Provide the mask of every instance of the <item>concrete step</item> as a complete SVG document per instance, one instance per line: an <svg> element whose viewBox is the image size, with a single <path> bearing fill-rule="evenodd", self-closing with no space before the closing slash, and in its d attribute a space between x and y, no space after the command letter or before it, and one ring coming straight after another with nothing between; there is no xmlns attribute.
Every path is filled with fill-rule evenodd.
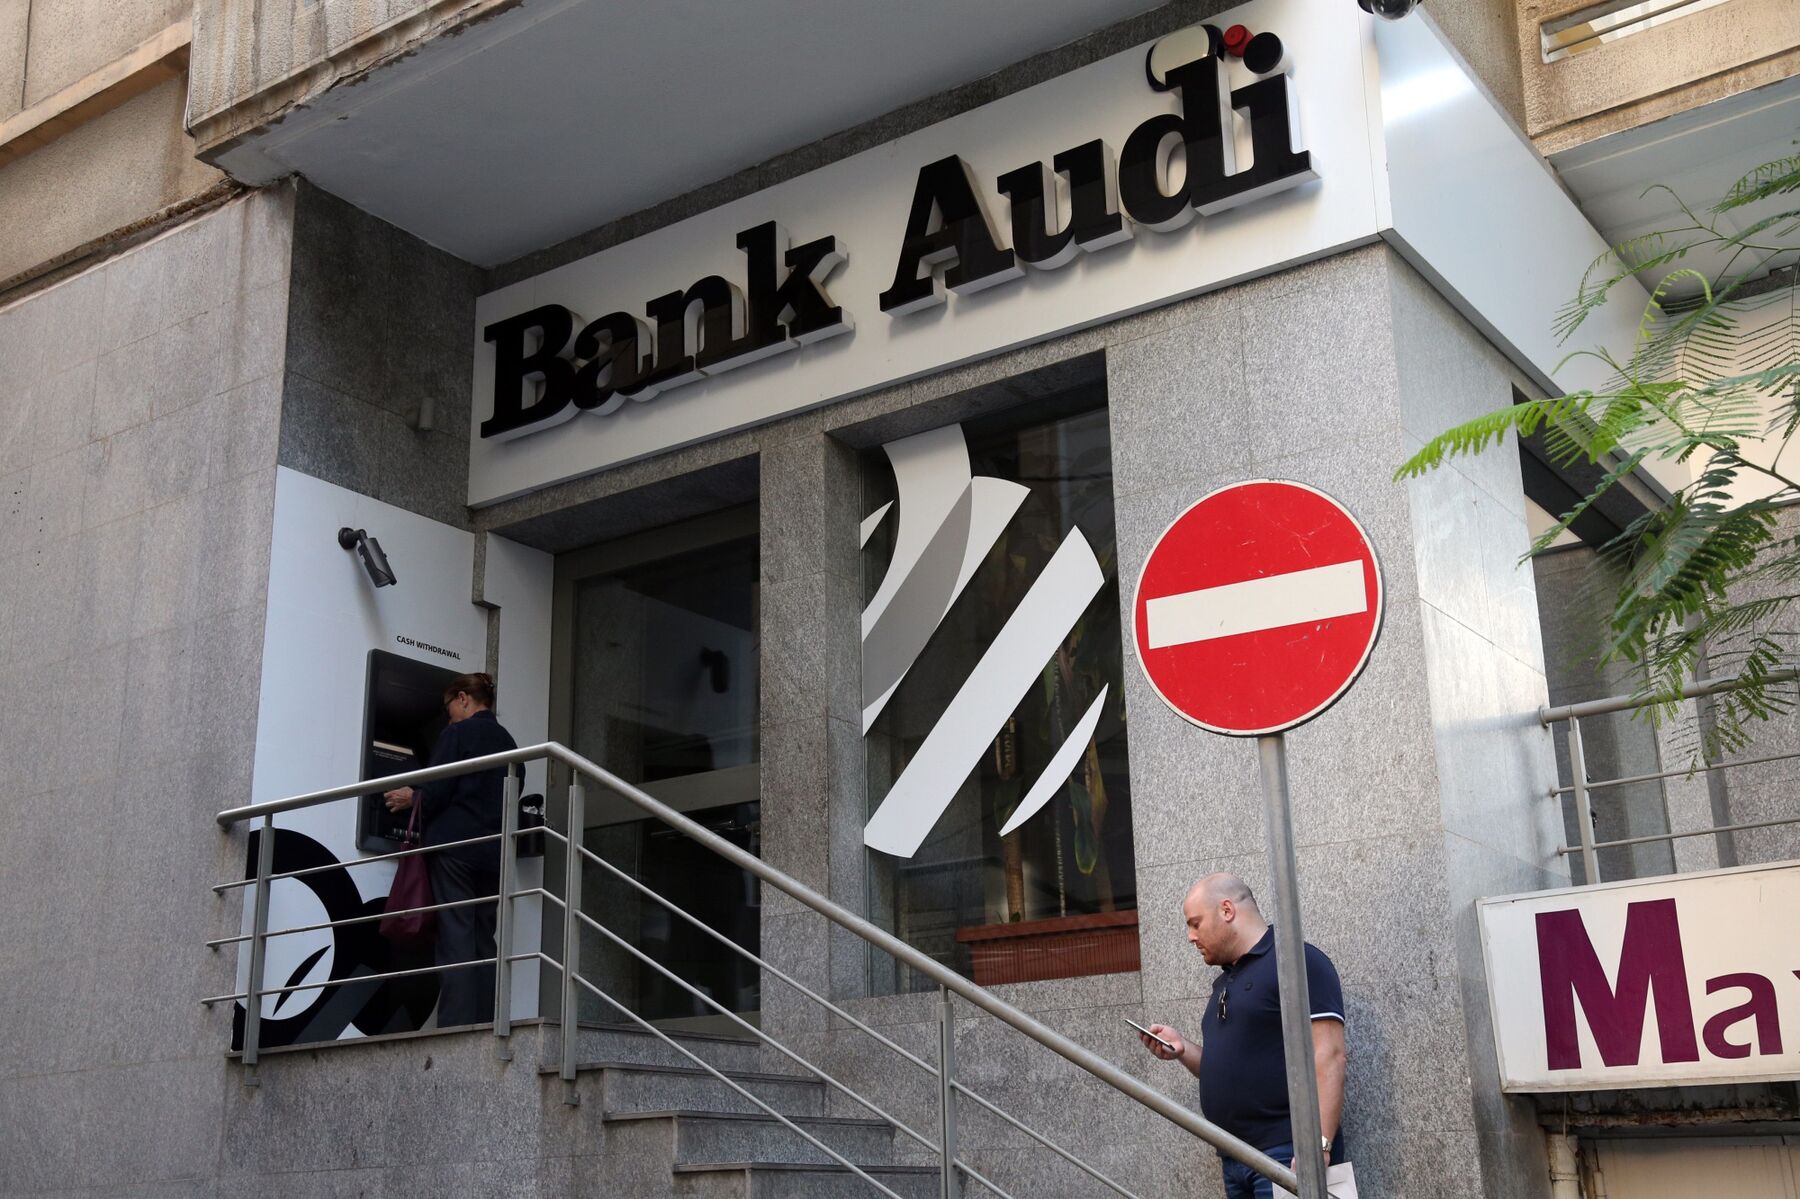
<svg viewBox="0 0 1800 1199"><path fill-rule="evenodd" d="M693 1066L689 1059L655 1035L637 1026L583 1025L578 1030L577 1061L631 1062L649 1065ZM720 1070L760 1070L766 1065L761 1043L753 1038L701 1033L666 1031L669 1038ZM552 1026L544 1039L545 1066L556 1067L560 1061L561 1045L560 1030Z"/></svg>
<svg viewBox="0 0 1800 1199"><path fill-rule="evenodd" d="M660 1112L607 1113L604 1118L610 1127L654 1121L670 1121L673 1125L674 1164L769 1163L802 1164L834 1164L829 1155L769 1115L691 1111L664 1111ZM889 1123L876 1119L795 1116L783 1111L795 1124L859 1166L886 1165L892 1162L894 1130Z"/></svg>
<svg viewBox="0 0 1800 1199"><path fill-rule="evenodd" d="M674 1195L680 1199L865 1199L882 1194L844 1167L788 1163L719 1163L703 1165L676 1165L674 1173ZM930 1199L939 1193L939 1170L930 1166L879 1166L865 1172L904 1199Z"/></svg>
<svg viewBox="0 0 1800 1199"><path fill-rule="evenodd" d="M678 1111L765 1114L750 1100L698 1067L657 1066L630 1062L580 1062L580 1075L600 1075L599 1107L607 1114ZM730 1070L721 1072L786 1116L824 1116L825 1085L815 1080L792 1075ZM554 1075L554 1067L542 1072Z"/></svg>

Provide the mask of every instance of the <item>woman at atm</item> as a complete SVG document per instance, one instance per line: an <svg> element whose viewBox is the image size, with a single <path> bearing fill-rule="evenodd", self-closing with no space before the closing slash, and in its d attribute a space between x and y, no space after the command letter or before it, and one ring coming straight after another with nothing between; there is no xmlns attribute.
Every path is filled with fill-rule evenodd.
<svg viewBox="0 0 1800 1199"><path fill-rule="evenodd" d="M388 810L400 813L419 803L423 846L445 845L501 832L505 768L496 768L384 793ZM477 673L458 676L447 686L442 703L449 723L436 742L428 765L437 766L514 749L517 742L494 716L495 686L490 674ZM445 903L498 894L499 843L490 841L472 845L460 845L426 854L434 902ZM495 956L496 907L491 904L474 904L437 911L436 963L442 966ZM438 1027L492 1023L495 973L491 965L441 971L438 1010Z"/></svg>

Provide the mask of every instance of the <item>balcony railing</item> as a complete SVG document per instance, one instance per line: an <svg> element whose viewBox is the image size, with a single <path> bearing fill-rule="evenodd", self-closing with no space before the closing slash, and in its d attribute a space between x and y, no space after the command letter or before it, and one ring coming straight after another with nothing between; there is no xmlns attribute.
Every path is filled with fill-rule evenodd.
<svg viewBox="0 0 1800 1199"><path fill-rule="evenodd" d="M1564 844L1556 850L1560 856L1577 856L1582 864L1586 883L1601 883L1601 850L1670 843L1689 838L1726 836L1747 831L1800 824L1800 813L1790 816L1602 840L1595 839L1594 793L1633 785L1716 773L1800 758L1800 749L1717 762L1704 761L1687 767L1599 779L1590 778L1581 726L1582 720L1640 712L1666 701L1637 695L1626 695L1579 703L1540 708L1539 719L1546 728L1566 721L1571 783L1550 788L1551 800L1571 799L1574 823L1578 837L1576 845ZM1703 680L1685 687L1679 698L1684 701L1699 700L1743 686L1738 680ZM1800 679L1800 671L1772 675L1771 681L1780 684Z"/></svg>

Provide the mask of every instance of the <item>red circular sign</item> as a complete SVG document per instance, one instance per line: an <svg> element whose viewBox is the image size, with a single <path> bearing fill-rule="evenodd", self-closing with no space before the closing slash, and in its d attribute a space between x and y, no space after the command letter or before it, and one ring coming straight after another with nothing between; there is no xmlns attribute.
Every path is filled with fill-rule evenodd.
<svg viewBox="0 0 1800 1199"><path fill-rule="evenodd" d="M1362 672L1379 634L1383 602L1381 575L1367 533L1341 504L1312 487L1288 481L1255 480L1218 489L1189 507L1162 532L1145 561L1133 600L1133 622L1139 662L1158 697L1189 721L1217 733L1246 736L1274 733L1304 723L1330 706Z"/></svg>

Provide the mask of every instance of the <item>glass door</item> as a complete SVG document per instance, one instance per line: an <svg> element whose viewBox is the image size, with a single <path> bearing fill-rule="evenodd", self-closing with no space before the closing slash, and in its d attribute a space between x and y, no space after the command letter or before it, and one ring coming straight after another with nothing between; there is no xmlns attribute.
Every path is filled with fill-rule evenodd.
<svg viewBox="0 0 1800 1199"><path fill-rule="evenodd" d="M556 569L553 727L572 748L751 853L759 852L759 566L756 509L750 505L559 556ZM709 1029L730 1023L687 986L737 1014L755 1013L759 1005L760 973L740 955L606 870L590 865L584 880L582 908L656 966L591 930L584 931L583 972L647 1020ZM758 880L597 787L586 796L585 843L592 852L737 944L757 953L761 944ZM581 1019L613 1024L625 1018L596 997L586 995Z"/></svg>

